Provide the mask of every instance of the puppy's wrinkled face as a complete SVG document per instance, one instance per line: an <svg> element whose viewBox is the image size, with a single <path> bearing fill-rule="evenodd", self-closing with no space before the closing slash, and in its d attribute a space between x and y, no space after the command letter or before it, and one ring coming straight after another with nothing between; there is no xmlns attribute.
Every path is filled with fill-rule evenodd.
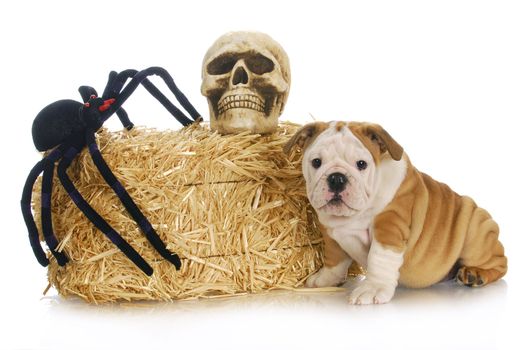
<svg viewBox="0 0 523 350"><path fill-rule="evenodd" d="M307 194L312 205L319 213L329 215L350 217L369 208L372 204L379 185L379 177L377 173L380 162L387 160L400 161L403 155L403 148L379 125L370 123L333 121L329 123L321 122L310 123L302 127L287 143L284 148L284 152L288 153L296 146L300 147L304 152L302 163L303 175L306 181Z"/></svg>
<svg viewBox="0 0 523 350"><path fill-rule="evenodd" d="M353 133L345 123L331 122L327 128L317 136L315 140L305 149L302 165L303 174L306 180L307 193L312 206L318 211L329 215L344 216L351 216L365 209L371 196L375 181L376 166L371 153Z"/></svg>

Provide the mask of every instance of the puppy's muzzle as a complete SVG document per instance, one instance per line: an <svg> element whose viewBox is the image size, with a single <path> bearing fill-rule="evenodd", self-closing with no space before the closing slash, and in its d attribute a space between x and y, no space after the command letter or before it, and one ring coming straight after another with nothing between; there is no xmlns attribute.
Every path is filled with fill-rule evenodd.
<svg viewBox="0 0 523 350"><path fill-rule="evenodd" d="M348 179L344 174L337 172L331 174L327 177L327 181L329 189L329 191L338 194L345 190L346 187L348 182Z"/></svg>

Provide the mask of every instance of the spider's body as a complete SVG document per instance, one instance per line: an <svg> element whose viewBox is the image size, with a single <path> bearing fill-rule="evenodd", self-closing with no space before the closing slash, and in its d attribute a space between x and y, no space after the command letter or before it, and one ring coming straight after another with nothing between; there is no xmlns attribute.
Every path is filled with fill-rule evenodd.
<svg viewBox="0 0 523 350"><path fill-rule="evenodd" d="M75 140L82 139L86 129L88 128L96 132L103 126L104 121L102 117L102 112L108 109L115 100L109 99L105 101L101 98L92 95L87 102L83 103L72 100L62 100L52 103L43 109L36 117L33 123L32 130L33 141L38 151L47 151L63 143L67 143L69 139ZM129 130L133 125L125 127Z"/></svg>
<svg viewBox="0 0 523 350"><path fill-rule="evenodd" d="M143 71L127 70L120 73L110 72L109 80L102 96L98 97L96 92L92 87L82 86L79 90L85 103L69 100L62 100L52 103L43 109L35 118L32 129L34 144L39 151L48 151L47 155L32 168L25 185L21 202L24 219L28 228L30 242L38 261L45 267L49 262L40 244L38 231L31 212L31 199L33 186L40 173L42 173L41 211L43 236L51 252L62 267L69 260L58 248L58 242L53 232L51 212L51 198L54 169L58 161L57 175L72 200L88 219L112 241L130 259L147 274L151 275L153 271L149 264L90 206L76 189L66 171L73 161L83 148L87 147L94 163L105 180L111 187L152 245L162 256L179 268L181 263L179 257L168 250L153 228L105 162L97 146L95 134L112 114L116 113L125 128L129 130L134 126L121 106L137 87L141 84L185 126L200 118L198 113L176 86L170 76L163 68L152 67ZM193 119L188 118L146 78L154 74L160 76ZM128 78L132 81L125 85Z"/></svg>
<svg viewBox="0 0 523 350"><path fill-rule="evenodd" d="M86 126L79 112L83 105L82 103L72 100L61 100L53 103L44 108L36 117L33 123L32 130L33 141L37 150L43 152L51 149L64 142L69 136L80 133Z"/></svg>

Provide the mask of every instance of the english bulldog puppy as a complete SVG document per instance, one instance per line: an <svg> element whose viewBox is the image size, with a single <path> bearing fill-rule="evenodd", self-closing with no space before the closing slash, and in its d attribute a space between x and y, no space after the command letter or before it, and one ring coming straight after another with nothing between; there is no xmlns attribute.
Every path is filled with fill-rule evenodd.
<svg viewBox="0 0 523 350"><path fill-rule="evenodd" d="M498 241L499 227L484 209L478 207L471 198L457 194L446 185L417 170L412 164L400 145L378 124L339 121L330 123L316 122L303 126L285 145L284 152L289 153L295 145L303 150L302 168L308 197L317 214L322 227L325 249L325 265L305 282L308 287L334 286L344 282L349 267L353 259L367 270L366 278L350 293L349 302L353 304L378 304L390 301L398 284L415 288L423 288L450 278L456 278L459 283L466 286L479 287L500 279L507 272L507 261L502 244Z"/></svg>

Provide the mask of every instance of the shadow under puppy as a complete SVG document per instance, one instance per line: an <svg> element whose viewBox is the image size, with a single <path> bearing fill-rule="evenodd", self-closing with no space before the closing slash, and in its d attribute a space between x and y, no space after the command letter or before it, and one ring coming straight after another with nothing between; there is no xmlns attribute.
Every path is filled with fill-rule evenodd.
<svg viewBox="0 0 523 350"><path fill-rule="evenodd" d="M507 262L502 244L498 241L499 227L486 211L478 207L471 198L458 195L447 186L434 180L414 167L400 145L379 125L367 123L317 122L303 126L286 144L284 151L288 154L296 144L303 149L302 169L306 184L308 198L318 214L325 243L325 265L307 280L306 285L310 287L334 286L343 282L353 259L368 270L366 277L350 294L349 301L354 304L386 303L391 300L398 283L408 287L419 288L426 287L449 278L456 278L459 283L474 287L482 286L500 279L507 272Z"/></svg>

